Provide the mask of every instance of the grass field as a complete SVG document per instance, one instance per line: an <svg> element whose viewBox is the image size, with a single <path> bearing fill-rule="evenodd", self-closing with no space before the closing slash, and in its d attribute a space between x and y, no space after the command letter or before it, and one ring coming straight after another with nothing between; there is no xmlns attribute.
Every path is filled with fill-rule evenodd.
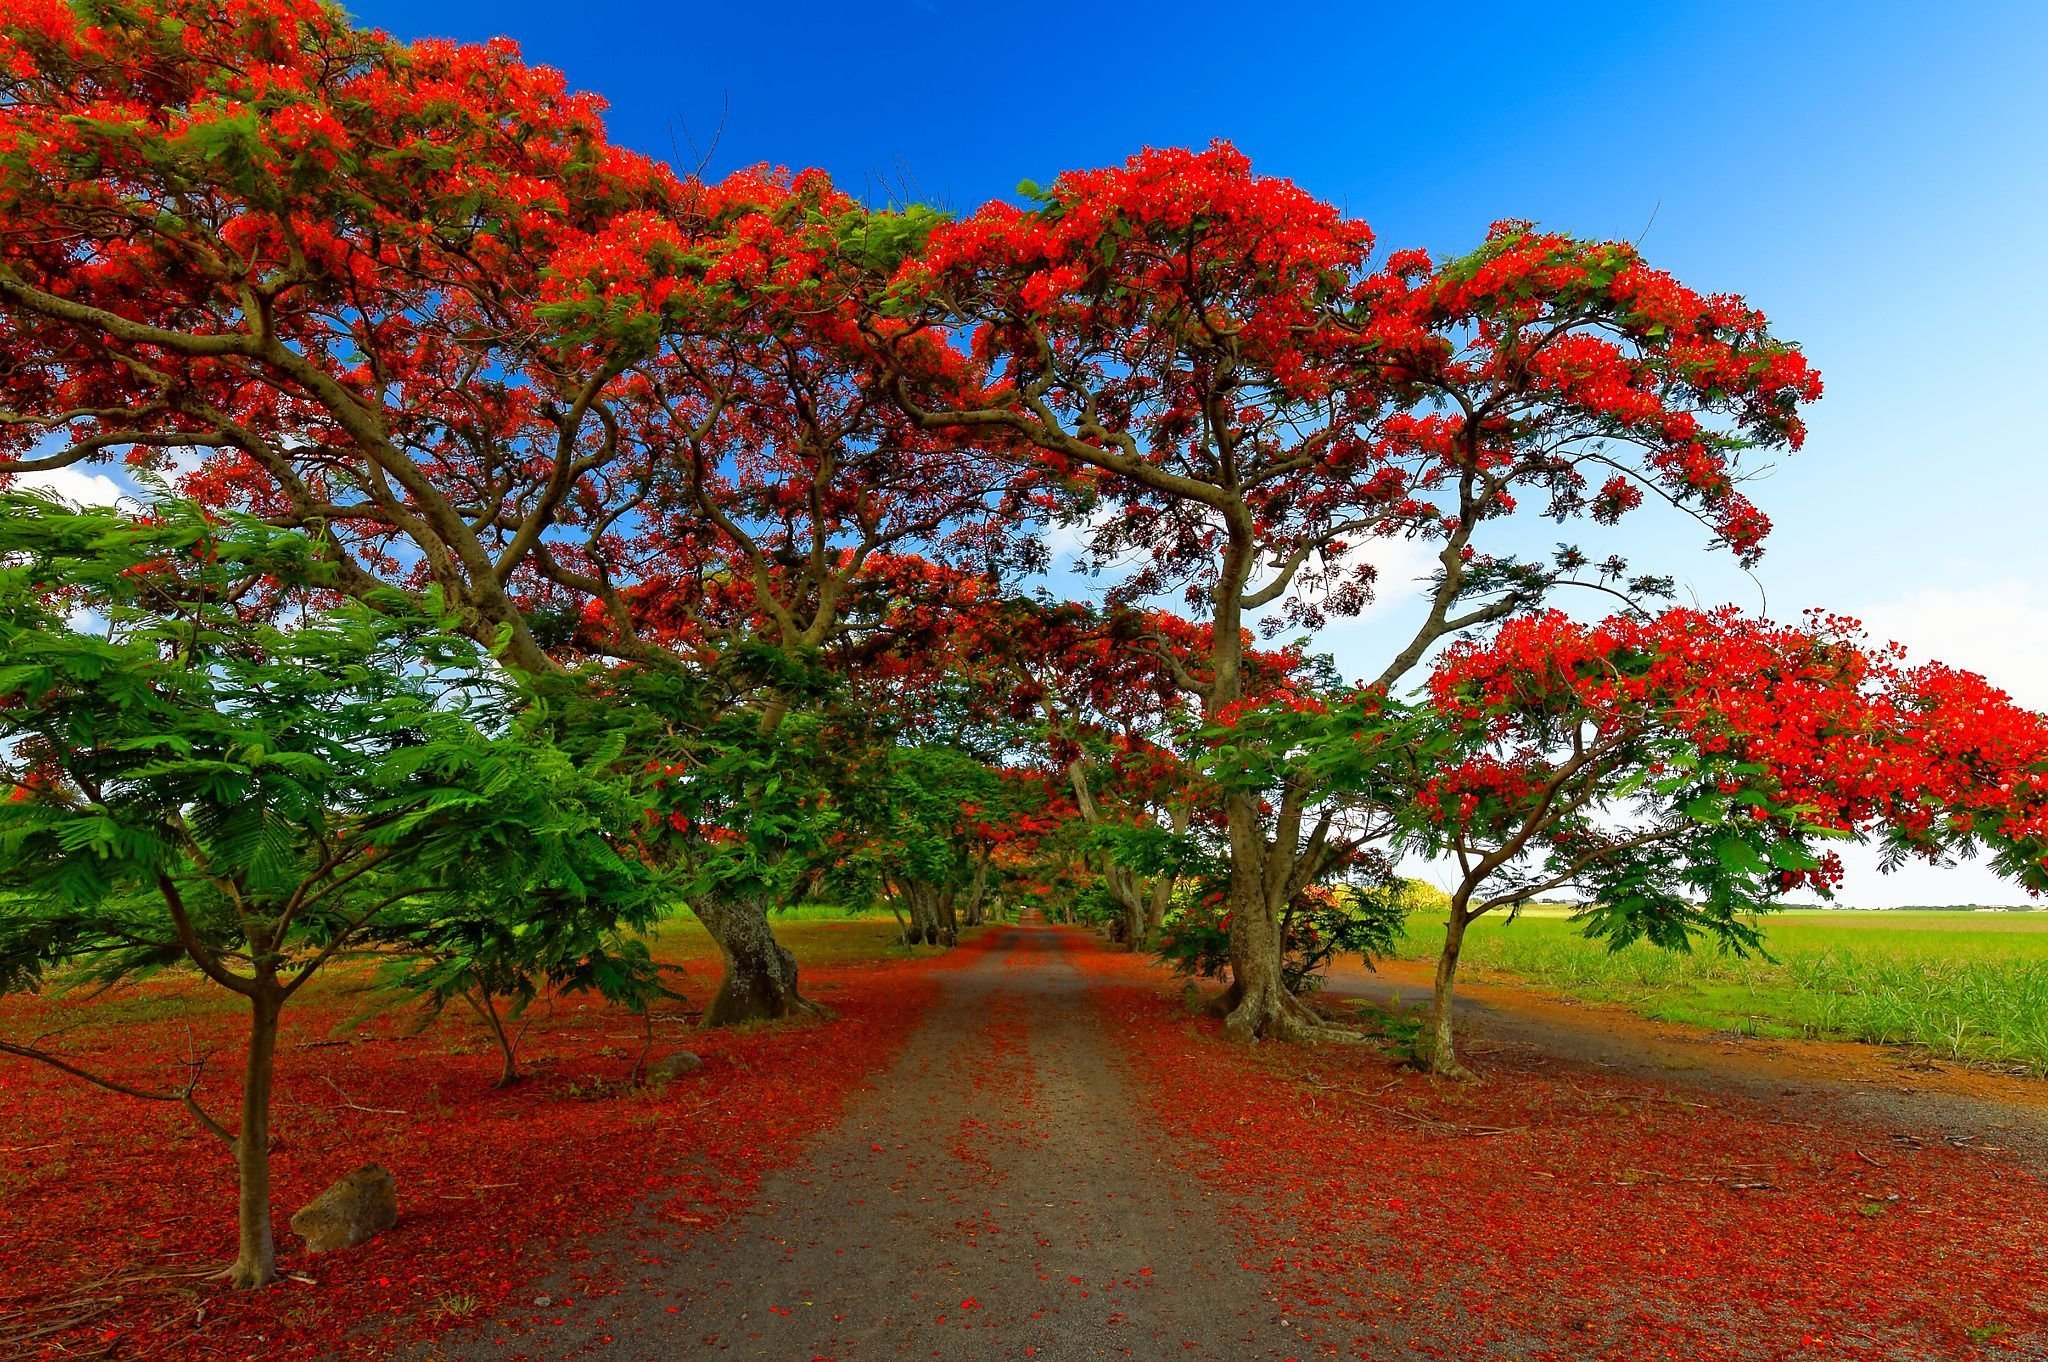
<svg viewBox="0 0 2048 1362"><path fill-rule="evenodd" d="M800 966L843 965L922 958L946 953L940 946L904 946L897 923L886 911L850 913L840 909L800 908L772 916L775 937L797 957ZM656 960L685 966L709 985L717 980L716 949L705 929L685 911L663 920L648 937ZM961 941L971 940L977 929L962 928Z"/></svg>
<svg viewBox="0 0 2048 1362"><path fill-rule="evenodd" d="M1767 959L1738 959L1706 945L1687 956L1638 945L1616 953L1583 938L1562 909L1532 909L1513 922L1484 918L1469 931L1463 957L1466 978L1506 975L1591 999L1620 1002L1649 1017L1757 1035L1818 1037L1923 1046L1946 1058L2018 1063L2048 1075L2048 913L1992 913L1794 910L1766 918ZM1442 944L1442 924L1417 914L1401 953L1402 958L1432 959Z"/></svg>

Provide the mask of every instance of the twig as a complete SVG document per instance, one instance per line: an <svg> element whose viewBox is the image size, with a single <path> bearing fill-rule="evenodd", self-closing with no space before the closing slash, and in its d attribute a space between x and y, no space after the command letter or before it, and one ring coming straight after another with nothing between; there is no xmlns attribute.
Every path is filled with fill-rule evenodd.
<svg viewBox="0 0 2048 1362"><path fill-rule="evenodd" d="M648 1058L654 1043L651 1015L644 1009L641 1013L644 1037L642 1047L627 1081L629 1087L637 1087L641 1085Z"/></svg>
<svg viewBox="0 0 2048 1362"><path fill-rule="evenodd" d="M369 1113L407 1115L407 1111L396 1109L383 1109L365 1106L356 1103L330 1078L323 1076L323 1081L341 1097L345 1107Z"/></svg>
<svg viewBox="0 0 2048 1362"><path fill-rule="evenodd" d="M121 1298L114 1298L83 1314L23 1332L0 1336L0 1345L16 1346L43 1336L77 1327L111 1311Z"/></svg>
<svg viewBox="0 0 2048 1362"><path fill-rule="evenodd" d="M1593 1099L1603 1100L1659 1102L1682 1106L1700 1110L1711 1110L1710 1105L1667 1096L1648 1094L1625 1093L1617 1091L1604 1091L1585 1095Z"/></svg>
<svg viewBox="0 0 2048 1362"><path fill-rule="evenodd" d="M1360 1089L1330 1084L1313 1084L1309 1086L1347 1094L1360 1098L1363 1105L1396 1117L1443 1130L1475 1137L1495 1136L1523 1132L1527 1127L1495 1127L1458 1123L1368 1100L1367 1095Z"/></svg>
<svg viewBox="0 0 2048 1362"><path fill-rule="evenodd" d="M180 1103L207 1129L229 1143L234 1143L235 1138L201 1106L196 1096L196 1091L207 1057L192 1056L188 1060L188 1080L181 1089L170 1092L154 1092L114 1080L73 1064L59 1056L31 1045L26 1046L0 1040L0 1053L38 1061L107 1090L144 1100Z"/></svg>

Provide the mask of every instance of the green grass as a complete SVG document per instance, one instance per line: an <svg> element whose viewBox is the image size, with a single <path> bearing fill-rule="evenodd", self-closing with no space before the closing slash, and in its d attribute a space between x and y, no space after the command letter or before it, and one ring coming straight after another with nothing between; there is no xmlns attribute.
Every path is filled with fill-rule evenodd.
<svg viewBox="0 0 2048 1362"><path fill-rule="evenodd" d="M1611 954L1601 943L1585 940L1559 909L1526 912L1519 920L1483 919L1468 932L1462 963L1470 975L1497 972L1591 999L1624 1003L1644 1016L1748 1034L1831 1038L1925 1047L1945 1058L2019 1063L2048 1075L2048 913L1790 911L1765 918L1766 946L1773 960L1742 959L1705 945L1687 955L1639 945ZM1404 958L1433 958L1442 945L1442 924L1417 915L1401 953Z"/></svg>
<svg viewBox="0 0 2048 1362"><path fill-rule="evenodd" d="M778 910L772 914L771 921L776 924L795 922L895 921L894 917L886 907L875 907L863 909L850 909L830 904L805 904L795 907Z"/></svg>
<svg viewBox="0 0 2048 1362"><path fill-rule="evenodd" d="M53 1025L63 1032L133 1026L242 1012L247 1003L228 991L208 985L189 967L172 966L149 978L95 994L89 985L68 993L53 990L42 997L0 999L0 1010L16 1015L25 1007L35 1010L36 1026ZM772 917L775 936L796 955L800 966L856 964L943 954L941 947L903 945L898 924L886 910L850 913L839 908L808 906ZM677 910L647 935L657 960L680 967L700 990L716 985L719 955L706 930L685 910ZM362 1010L395 997L373 987L378 976L374 964L343 959L314 979L307 997L355 998L336 1031L352 1029ZM981 929L962 929L961 941L971 940Z"/></svg>
<svg viewBox="0 0 2048 1362"><path fill-rule="evenodd" d="M787 914L776 913L771 920L776 938L797 957L800 966L855 963L943 954L943 948L930 946L904 947L896 921L885 911L879 914L848 914L841 910L822 911L799 909ZM681 964L695 972L708 970L715 977L717 950L704 928L686 912L665 920L648 937L657 960ZM979 929L962 928L961 941L971 940Z"/></svg>

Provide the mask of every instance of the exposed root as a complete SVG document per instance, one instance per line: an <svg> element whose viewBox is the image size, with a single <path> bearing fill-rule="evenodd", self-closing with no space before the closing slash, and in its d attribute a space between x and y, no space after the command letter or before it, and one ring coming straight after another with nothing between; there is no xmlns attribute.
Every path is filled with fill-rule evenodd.
<svg viewBox="0 0 2048 1362"><path fill-rule="evenodd" d="M1209 1004L1210 1015L1223 1015L1225 1038L1245 1044L1266 1040L1292 1044L1334 1043L1362 1043L1368 1038L1361 1032L1331 1023L1302 999L1279 989L1262 990L1258 996L1248 997L1235 984Z"/></svg>
<svg viewBox="0 0 2048 1362"><path fill-rule="evenodd" d="M780 991L771 998L730 994L721 990L704 1013L699 1025L706 1029L753 1023L778 1021L797 1018L825 1021L835 1020L837 1015L831 1009L792 990Z"/></svg>
<svg viewBox="0 0 2048 1362"><path fill-rule="evenodd" d="M224 1280L236 1290L253 1290L271 1285L279 1278L274 1266L268 1267L246 1264L239 1260L214 1274L217 1279Z"/></svg>

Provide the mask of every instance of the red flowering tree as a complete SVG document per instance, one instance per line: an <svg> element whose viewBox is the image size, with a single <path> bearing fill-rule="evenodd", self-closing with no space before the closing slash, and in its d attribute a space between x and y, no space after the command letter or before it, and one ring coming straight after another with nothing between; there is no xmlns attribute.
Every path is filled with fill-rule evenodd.
<svg viewBox="0 0 2048 1362"><path fill-rule="evenodd" d="M842 599L876 553L943 550L981 566L1007 543L1015 469L975 470L957 442L917 427L882 400L865 364L846 364L847 312L810 288L829 217L851 208L821 177L750 172L702 185L608 143L596 98L568 91L558 73L525 65L512 45L399 44L309 0L188 0L94 14L24 1L0 7L0 207L11 226L0 252L0 476L110 458L179 469L192 494L320 535L334 552L344 592L436 588L470 634L534 674L583 659L666 670L721 668L733 647L772 646L800 660L841 628ZM789 959L754 906L697 904L728 962L710 1021L781 1015L802 1005ZM770 740L788 697L758 684L742 696Z"/></svg>
<svg viewBox="0 0 2048 1362"><path fill-rule="evenodd" d="M1063 174L1025 209L1000 202L934 230L875 288L881 324L868 337L907 410L929 425L995 432L1005 449L1100 504L1089 545L1098 561L1139 560L1121 587L1126 599L1180 590L1210 632L1205 664L1182 683L1211 716L1224 716L1248 694L1243 624L1266 606L1301 625L1359 609L1377 585L1361 547L1386 537L1423 537L1439 547L1424 620L1374 679L1392 687L1439 642L1533 605L1566 584L1652 593L1663 584L1569 547L1545 563L1485 550L1481 534L1525 503L1557 517L1612 522L1652 496L1698 518L1707 537L1747 562L1757 555L1769 523L1736 487L1749 452L1800 443L1799 405L1819 394L1818 376L1738 298L1700 295L1644 263L1633 248L1502 223L1473 254L1437 264L1416 250L1375 259L1370 230L1284 181L1255 175L1229 146L1201 151L1148 151L1113 169ZM1278 917L1324 816L1284 772L1270 791L1232 794L1228 804L1233 945L1230 1033L1241 1038L1304 1033L1315 1025L1281 981ZM931 379L929 360L901 340L954 336L991 374L969 401Z"/></svg>
<svg viewBox="0 0 2048 1362"><path fill-rule="evenodd" d="M1886 773L1890 786L1870 792L1883 801L1883 842L1893 858L1986 854L1995 871L2038 894L2048 893L2048 716L2022 708L1983 677L1935 662L1896 672L1886 685L1887 721L1893 727L1897 769Z"/></svg>
<svg viewBox="0 0 2048 1362"><path fill-rule="evenodd" d="M642 315L659 297L633 285L647 216L687 221L668 170L607 142L596 98L567 91L558 72L524 65L512 44L397 43L312 0L190 0L95 9L15 0L0 6L0 217L0 475L115 458L183 471L193 494L319 534L337 553L343 588L361 595L382 582L437 586L471 632L529 671L549 667L543 639L521 604L522 574L595 473L630 450L615 404L644 343Z"/></svg>
<svg viewBox="0 0 2048 1362"><path fill-rule="evenodd" d="M1817 616L1793 628L1722 612L1675 610L1653 617L1618 617L1590 626L1551 612L1513 620L1486 640L1455 644L1431 676L1414 783L1397 842L1455 865L1445 940L1436 975L1433 1068L1456 1074L1451 1008L1461 945L1470 921L1549 893L1577 892L1585 931L1618 948L1638 939L1685 950L1700 936L1742 952L1762 944L1753 916L1799 888L1829 894L1842 873L1829 839L1878 835L1900 850L1936 856L1983 838L1998 846L2004 868L2038 887L2044 882L2041 798L2048 776L2048 723L1971 676L1940 667L1903 671L1894 652L1869 649L1851 621Z"/></svg>
<svg viewBox="0 0 2048 1362"><path fill-rule="evenodd" d="M686 191L694 212L719 226L719 236L691 241L667 224L649 225L641 246L643 300L661 300L631 319L645 345L618 413L633 429L624 443L637 452L596 472L580 491L588 533L533 551L546 596L580 621L569 647L625 664L718 668L740 653L777 658L729 702L753 716L757 743L773 743L797 696L774 680L823 668L844 680L872 670L891 678L911 645L937 645L932 617L974 599L983 578L1033 549L1019 527L1029 479L1013 465L983 458L975 445L907 420L863 356L849 296L818 286L821 258L835 246L830 224L853 210L823 175L759 172ZM727 973L705 1019L715 1025L805 1011L793 957L774 941L767 915L779 902L705 894L691 904L721 946ZM601 335L614 330L603 260L576 284L585 314L575 324ZM969 370L964 361L939 355L930 371ZM797 867L780 881L796 887L821 866ZM560 323L571 316L566 303L547 312Z"/></svg>
<svg viewBox="0 0 2048 1362"><path fill-rule="evenodd" d="M1018 597L992 601L963 617L965 642L956 648L956 667L970 686L1013 722L1030 726L1030 741L1064 777L1078 815L1090 830L1090 849L1117 910L1111 931L1134 948L1157 932L1179 879L1174 849L1186 838L1204 800L1200 778L1177 751L1187 721L1187 699L1175 682L1173 668L1194 665L1196 627L1166 611L1123 608L1100 610L1077 603Z"/></svg>

